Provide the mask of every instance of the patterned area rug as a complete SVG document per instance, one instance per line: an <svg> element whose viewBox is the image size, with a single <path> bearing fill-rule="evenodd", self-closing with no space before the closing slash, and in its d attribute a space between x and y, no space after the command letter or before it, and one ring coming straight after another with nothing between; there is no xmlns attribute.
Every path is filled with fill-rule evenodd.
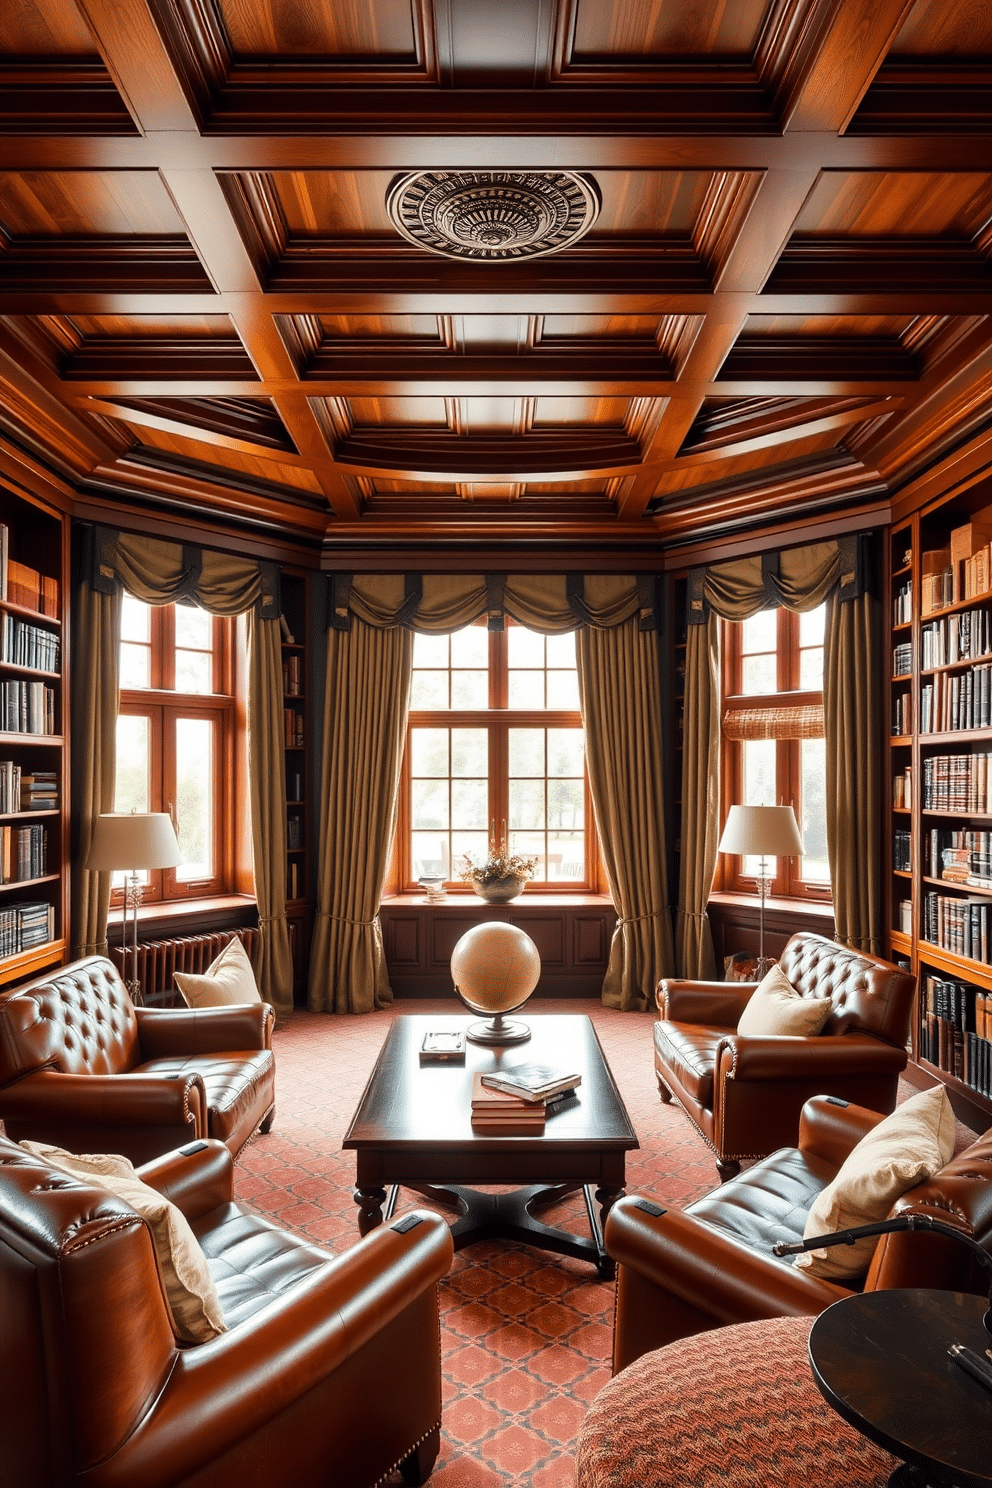
<svg viewBox="0 0 992 1488"><path fill-rule="evenodd" d="M600 1281L589 1264L508 1242L486 1241L461 1250L441 1288L444 1391L442 1449L431 1482L438 1488L572 1488L574 1442L588 1407L609 1376L614 1286ZM393 1017L407 1013L451 1013L451 1001L406 1001L387 1011L356 1017L296 1013L287 1027L276 1033L277 1115L273 1133L250 1143L239 1159L236 1187L239 1198L262 1214L331 1249L344 1250L359 1237L353 1197L354 1155L341 1151L341 1141ZM713 1158L678 1107L661 1105L652 1069L651 1015L614 1013L591 1000L534 1002L530 1011L586 1013L591 1017L638 1136L641 1148L627 1156L627 1189L681 1207L717 1186ZM541 1214L547 1221L586 1234L587 1223L581 1195ZM419 1195L403 1192L397 1212L424 1204Z"/></svg>

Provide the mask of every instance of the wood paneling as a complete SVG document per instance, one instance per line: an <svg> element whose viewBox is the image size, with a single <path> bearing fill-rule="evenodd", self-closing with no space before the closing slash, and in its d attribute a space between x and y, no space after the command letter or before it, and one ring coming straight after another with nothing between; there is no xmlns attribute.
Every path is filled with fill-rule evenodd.
<svg viewBox="0 0 992 1488"><path fill-rule="evenodd" d="M501 921L519 926L532 938L541 956L542 970L537 992L542 996L599 996L606 969L616 913L608 902L554 896L542 903L539 895L504 906L489 906L466 899L435 906L407 898L384 901L380 915L391 986L398 997L454 996L450 973L450 957L460 937L482 921Z"/></svg>
<svg viewBox="0 0 992 1488"><path fill-rule="evenodd" d="M868 171L854 173L829 170L823 172L796 221L794 230L798 235L817 234L850 238L923 238L931 240L943 237L970 241L986 226L992 214L992 175L975 171L963 171L953 175L908 171L896 174Z"/></svg>
<svg viewBox="0 0 992 1488"><path fill-rule="evenodd" d="M180 234L185 226L156 171L108 172L0 172L0 226L9 237Z"/></svg>
<svg viewBox="0 0 992 1488"><path fill-rule="evenodd" d="M83 17L72 0L12 0L0 9L0 53L22 56L52 56L96 57L98 53L94 39Z"/></svg>
<svg viewBox="0 0 992 1488"><path fill-rule="evenodd" d="M231 50L235 56L320 58L399 57L413 61L415 54L415 37L409 0L373 0L365 5L357 0L335 0L331 6L312 0L219 0L218 8Z"/></svg>
<svg viewBox="0 0 992 1488"><path fill-rule="evenodd" d="M577 0L572 58L579 61L610 56L614 59L703 57L712 55L750 58L756 47L768 7L768 0L742 0L738 3L709 4L701 0L659 0L649 5L606 5L600 0Z"/></svg>

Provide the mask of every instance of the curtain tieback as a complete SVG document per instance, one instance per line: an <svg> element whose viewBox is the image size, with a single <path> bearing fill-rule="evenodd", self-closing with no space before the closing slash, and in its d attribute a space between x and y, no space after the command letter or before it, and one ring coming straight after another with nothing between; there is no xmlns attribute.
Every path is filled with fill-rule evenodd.
<svg viewBox="0 0 992 1488"><path fill-rule="evenodd" d="M680 907L677 910L677 914L685 918L689 918L702 921L708 919L708 910L696 911Z"/></svg>
<svg viewBox="0 0 992 1488"><path fill-rule="evenodd" d="M364 928L371 928L375 926L379 920L377 914L372 920L362 920L344 916L336 916L319 909L317 911L318 916L332 922Z"/></svg>
<svg viewBox="0 0 992 1488"><path fill-rule="evenodd" d="M271 915L258 915L258 921L259 927L272 923L276 923L287 919L285 912L281 914Z"/></svg>
<svg viewBox="0 0 992 1488"><path fill-rule="evenodd" d="M668 912L663 909L636 916L619 916L617 920L618 926L631 924L660 917Z"/></svg>

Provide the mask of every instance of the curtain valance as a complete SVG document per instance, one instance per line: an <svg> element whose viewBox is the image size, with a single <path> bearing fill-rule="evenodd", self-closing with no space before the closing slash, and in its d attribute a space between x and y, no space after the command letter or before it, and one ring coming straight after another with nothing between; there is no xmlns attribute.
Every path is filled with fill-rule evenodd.
<svg viewBox="0 0 992 1488"><path fill-rule="evenodd" d="M401 627L428 634L445 634L486 618L490 630L503 630L506 616L542 634L561 634L583 627L610 629L636 616L641 630L659 629L658 580L654 574L636 576L563 574L544 575L491 573L487 574L335 574L329 579L328 624L331 629L348 630L353 616L376 628Z"/></svg>
<svg viewBox="0 0 992 1488"><path fill-rule="evenodd" d="M703 625L711 612L726 620L743 621L763 609L779 607L802 612L817 608L836 587L842 600L852 600L865 592L868 566L865 534L855 534L838 540L762 554L694 570L689 574L688 623Z"/></svg>
<svg viewBox="0 0 992 1488"><path fill-rule="evenodd" d="M214 615L233 616L252 610L262 619L278 619L281 609L279 567L273 563L100 527L89 528L88 578L95 593L112 594L119 585L136 598L153 606L192 601Z"/></svg>

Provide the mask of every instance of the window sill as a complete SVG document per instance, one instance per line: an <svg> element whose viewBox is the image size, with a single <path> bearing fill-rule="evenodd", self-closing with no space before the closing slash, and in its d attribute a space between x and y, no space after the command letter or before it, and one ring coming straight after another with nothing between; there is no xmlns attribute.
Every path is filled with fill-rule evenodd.
<svg viewBox="0 0 992 1488"><path fill-rule="evenodd" d="M424 893L402 893L384 897L381 907L385 909L428 908L437 911L463 911L468 908L528 908L532 909L592 906L613 908L611 896L606 893L587 892L577 893L535 893L527 894L525 890L521 895L503 905L491 905L474 893L453 893L440 903L429 903Z"/></svg>
<svg viewBox="0 0 992 1488"><path fill-rule="evenodd" d="M765 901L766 914L770 912L789 913L801 913L833 920L834 912L832 901L802 898L768 897ZM759 909L758 894L747 894L724 891L713 891L707 902L711 905L753 909L757 915Z"/></svg>
<svg viewBox="0 0 992 1488"><path fill-rule="evenodd" d="M212 925L214 921L229 923L242 923L247 916L257 913L254 895L232 894L177 901L157 901L139 906L137 916L143 939L154 938L154 932L164 936L172 933L193 934ZM108 940L112 945L121 943L122 905L111 905L108 923ZM132 917L128 911L127 920L129 925Z"/></svg>

